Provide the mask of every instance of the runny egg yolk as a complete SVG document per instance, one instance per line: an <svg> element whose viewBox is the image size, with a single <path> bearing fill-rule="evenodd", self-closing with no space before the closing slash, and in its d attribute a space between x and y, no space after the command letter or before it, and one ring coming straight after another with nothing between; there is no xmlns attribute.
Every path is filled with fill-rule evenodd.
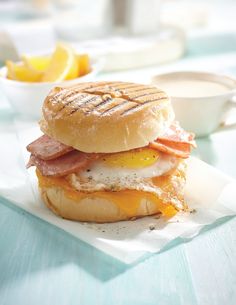
<svg viewBox="0 0 236 305"><path fill-rule="evenodd" d="M141 168L145 167L150 166L156 162L158 161L159 155L157 151L153 149L149 148L143 148L143 149L127 151L128 152L123 152L111 154L104 157L103 160L109 167L122 167L134 169L137 168Z"/></svg>

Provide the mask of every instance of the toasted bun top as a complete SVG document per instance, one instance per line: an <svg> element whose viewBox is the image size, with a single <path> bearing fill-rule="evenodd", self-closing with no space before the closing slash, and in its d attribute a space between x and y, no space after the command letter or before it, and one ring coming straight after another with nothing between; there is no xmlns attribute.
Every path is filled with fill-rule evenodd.
<svg viewBox="0 0 236 305"><path fill-rule="evenodd" d="M71 87L55 87L45 99L43 107L43 118L40 123L41 130L46 134L63 143L81 151L90 153L94 152L101 153L108 153L124 151L145 146L156 139L173 120L174 116L170 101L166 93L156 87L138 84L121 82L93 82L88 83L80 83Z"/></svg>

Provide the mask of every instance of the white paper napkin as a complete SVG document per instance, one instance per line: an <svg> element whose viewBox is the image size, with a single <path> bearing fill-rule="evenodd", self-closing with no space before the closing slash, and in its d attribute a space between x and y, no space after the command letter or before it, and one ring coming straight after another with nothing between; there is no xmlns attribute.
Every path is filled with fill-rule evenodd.
<svg viewBox="0 0 236 305"><path fill-rule="evenodd" d="M163 219L157 219L154 217L147 217L133 221L128 221L109 224L96 224L82 223L65 220L56 216L44 206L39 197L34 169L25 170L25 164L29 156L25 148L25 146L41 134L36 122L24 121L19 119L11 122L1 122L0 127L2 147L0 151L0 195L9 200L21 208L50 223L66 231L104 252L126 263L132 263L146 255L160 251L168 243L178 237L189 238L196 236L203 227L225 216L236 214L236 182L212 167L201 161L191 157L188 162L188 167L186 193L186 198L188 205L197 211L192 213L179 214L167 222Z"/></svg>

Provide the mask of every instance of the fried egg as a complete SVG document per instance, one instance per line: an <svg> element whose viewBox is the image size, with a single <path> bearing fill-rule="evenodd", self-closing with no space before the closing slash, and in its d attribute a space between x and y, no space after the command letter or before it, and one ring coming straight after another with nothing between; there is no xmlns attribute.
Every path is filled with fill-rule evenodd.
<svg viewBox="0 0 236 305"><path fill-rule="evenodd" d="M144 184L146 191L150 185L149 181L154 177L161 176L174 168L178 165L179 161L176 157L162 153L150 148L145 148L143 149L107 155L97 160L88 167L76 174L69 175L69 180L73 187L74 187L78 190L84 190L91 191L105 189L110 190L131 189L144 190Z"/></svg>

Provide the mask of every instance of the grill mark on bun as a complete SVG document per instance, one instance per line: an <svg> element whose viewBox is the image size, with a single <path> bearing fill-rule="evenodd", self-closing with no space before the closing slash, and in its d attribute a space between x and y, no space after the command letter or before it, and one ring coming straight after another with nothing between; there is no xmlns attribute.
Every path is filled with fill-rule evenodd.
<svg viewBox="0 0 236 305"><path fill-rule="evenodd" d="M121 89L120 88L118 89L114 87L112 88L106 88L109 90L105 90L103 86L100 91L98 87L97 88L93 88L93 90L87 90L82 92L84 92L92 94L96 94L101 96L107 94L111 96L113 98L123 98L128 100L131 101L134 99L140 98L140 97L149 95L154 94L160 93L163 91L159 91L157 92L155 88L149 88L145 90L153 91L141 95L131 96L131 94L137 90L131 92L130 93L128 89L127 92L125 92ZM138 88L140 89L136 91L144 91L143 87L141 88L136 86L133 88Z"/></svg>
<svg viewBox="0 0 236 305"><path fill-rule="evenodd" d="M61 91L54 96L51 97L52 100L58 102L62 99L66 99L72 97L78 93L80 91L76 90L72 91L73 90L63 90Z"/></svg>
<svg viewBox="0 0 236 305"><path fill-rule="evenodd" d="M89 93L91 92L86 92L87 89L88 91L92 88L96 88L91 84L87 85L86 86L81 84L75 88L71 87L66 88L60 91L55 95L51 97L54 101L54 99L57 100L57 98L60 102L60 99L66 99L71 98L77 94L80 94ZM98 86L96 87L102 87L102 85Z"/></svg>
<svg viewBox="0 0 236 305"><path fill-rule="evenodd" d="M129 94L133 94L133 93L141 91L145 91L153 89L154 88L148 87L149 88L139 87L138 89L134 89L133 91L133 89L129 90L128 91Z"/></svg>
<svg viewBox="0 0 236 305"><path fill-rule="evenodd" d="M127 83L127 84L120 82L122 83L119 83L117 86L116 84L112 84L111 88L114 88L120 90L124 89L128 89L128 90L130 89L139 88L143 85L137 84ZM120 86L119 84L121 84Z"/></svg>
<svg viewBox="0 0 236 305"><path fill-rule="evenodd" d="M102 101L95 105L92 105L92 108L89 109L85 111L85 114L88 115L92 113L92 112L99 111L100 108L106 108L106 106L108 106L112 101L113 103L113 101L112 97L105 97L107 98L102 98Z"/></svg>
<svg viewBox="0 0 236 305"><path fill-rule="evenodd" d="M93 110L97 110L104 106L110 102L112 101L112 97L104 97L100 103L95 106Z"/></svg>
<svg viewBox="0 0 236 305"><path fill-rule="evenodd" d="M156 90L155 92L153 92L143 93L143 94L130 97L132 99L130 100L138 101L138 99L143 98L141 97L156 96L157 94Z"/></svg>
<svg viewBox="0 0 236 305"><path fill-rule="evenodd" d="M108 90L110 92L113 88L109 85L110 83L105 84L107 85L101 84L96 86L92 86L85 88L82 89L82 92L84 92L96 94L100 95L101 94L106 94Z"/></svg>
<svg viewBox="0 0 236 305"><path fill-rule="evenodd" d="M84 100L83 99L79 101L79 100L74 101L76 102L75 107L79 108L77 109L82 108L89 103L91 103L100 97L96 96L97 95L91 95L86 97L88 98Z"/></svg>
<svg viewBox="0 0 236 305"><path fill-rule="evenodd" d="M89 99L86 100L82 103L78 103L80 104L76 103L74 106L74 109L69 112L68 115L69 116L73 114L77 111L79 110L89 103L91 103L100 97L96 95L94 96L90 96Z"/></svg>
<svg viewBox="0 0 236 305"><path fill-rule="evenodd" d="M120 99L112 97L110 94L96 95L95 95L82 103L75 105L75 108L67 115L71 115L73 114L80 109L83 108L87 105L88 109L86 109L85 114L88 115L92 113L92 112L99 111L101 108L105 108L104 109L100 114L102 116L108 115L115 112L116 111L124 111L119 114L122 116L135 110L140 109L145 105L149 103L155 102L162 99L164 99L167 97L160 97L152 99L150 99L150 96L154 95L155 98L157 92L152 93L148 93L137 96L134 97L136 98L130 98L129 96L123 95ZM148 101L142 101L138 100L138 98L143 97L145 96L149 97ZM102 102L101 100L98 104L90 104L94 101L99 98L102 98ZM131 106L127 109L124 109L127 105ZM110 104L111 108L107 108ZM92 95L92 93L89 94ZM118 103L116 102L119 101Z"/></svg>
<svg viewBox="0 0 236 305"><path fill-rule="evenodd" d="M61 108L59 109L56 115L56 116L67 107L74 102L76 102L76 98L75 100L74 98L76 94L75 93L74 95L70 95L69 98L69 100L65 101L65 102ZM78 93L77 94L78 95L82 96L80 97L84 97L88 96L86 94ZM72 98L73 96L73 100Z"/></svg>
<svg viewBox="0 0 236 305"><path fill-rule="evenodd" d="M139 88L140 89L144 89L139 87L141 86L136 86L138 85L130 87L123 87L114 89L122 94L129 94L131 90L131 89L135 89Z"/></svg>
<svg viewBox="0 0 236 305"><path fill-rule="evenodd" d="M108 90L101 90L98 89L94 90L90 90L82 91L89 94L91 94L96 95L102 97L102 96L107 94L111 96L112 98L113 96L113 92L112 92Z"/></svg>
<svg viewBox="0 0 236 305"><path fill-rule="evenodd" d="M106 111L101 112L100 115L103 116L108 115L115 112L115 111L120 110L126 105L129 106L127 105L132 103L126 100L124 100L120 103L115 105L110 108L105 110Z"/></svg>
<svg viewBox="0 0 236 305"><path fill-rule="evenodd" d="M137 111L141 110L148 104L154 103L168 98L163 91L153 86L148 86L140 84L127 83L123 82L100 82L96 83L78 84L71 87L63 88L54 95L50 96L47 101L55 107L56 112L53 117L64 118L72 115L81 110L86 116L93 114L99 116L107 116L111 114L114 115L125 116Z"/></svg>
<svg viewBox="0 0 236 305"><path fill-rule="evenodd" d="M147 87L149 88L141 88L134 90L128 90L128 92L126 93L131 94L138 92L141 92L139 91L144 92L150 90L155 90L156 93L161 93L164 91L160 90L155 89L157 88L151 87Z"/></svg>
<svg viewBox="0 0 236 305"><path fill-rule="evenodd" d="M120 97L122 94L122 92L117 89L116 88L107 86L108 87L99 87L93 88L90 90L86 90L82 91L90 94L95 94L101 96L108 94L109 95L113 98Z"/></svg>
<svg viewBox="0 0 236 305"><path fill-rule="evenodd" d="M128 83L128 85L121 82L117 82L117 84L112 83L110 84L97 86L82 90L84 92L101 95L105 94L109 94L113 96L111 97L117 97L117 94L122 95L122 89L130 89L135 88L139 88L143 85Z"/></svg>
<svg viewBox="0 0 236 305"><path fill-rule="evenodd" d="M63 88L63 90L62 90L52 97L58 99L62 98L59 96L62 95L63 92L65 94L61 97L64 98L62 99L73 96L74 94L81 93L92 93L90 92L86 92L89 91L92 89L105 87L104 86L104 82L102 82L98 84L100 85L94 86L94 83L90 83L84 84L82 83L74 85L69 87ZM109 81L108 83L110 83Z"/></svg>
<svg viewBox="0 0 236 305"><path fill-rule="evenodd" d="M82 83L69 87L70 90L76 90L81 92L95 88L101 88L110 83L111 82L105 82L107 83L101 82L99 83L92 83L84 84Z"/></svg>
<svg viewBox="0 0 236 305"><path fill-rule="evenodd" d="M88 99L88 95L86 94L80 93L80 94L79 98L67 101L60 110L58 110L57 114L54 116L57 117L65 115L70 115L71 112L76 112L73 110L76 110L76 111L82 106L88 103L89 101L90 103L92 99L96 99L97 97L98 96L93 96ZM75 103L75 106L76 108L73 107L73 109L69 114L63 114L63 110L64 110L68 109L71 104L72 104Z"/></svg>
<svg viewBox="0 0 236 305"><path fill-rule="evenodd" d="M131 113L135 111L140 110L148 104L151 103L156 102L167 98L164 96L153 100L149 100L142 103L138 103L135 105L134 106L134 107L128 109L121 113L120 112L120 116L123 116Z"/></svg>

